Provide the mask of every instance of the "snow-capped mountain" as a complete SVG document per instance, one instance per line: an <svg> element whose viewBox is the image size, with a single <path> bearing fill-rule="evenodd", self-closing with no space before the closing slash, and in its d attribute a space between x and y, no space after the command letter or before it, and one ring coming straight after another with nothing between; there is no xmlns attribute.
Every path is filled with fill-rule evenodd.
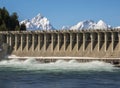
<svg viewBox="0 0 120 88"><path fill-rule="evenodd" d="M120 29L120 26L116 27L114 28Z"/></svg>
<svg viewBox="0 0 120 88"><path fill-rule="evenodd" d="M91 20L87 20L85 21L79 22L78 24L71 27L70 29L73 30L81 30L85 29L83 30L96 29L106 29L111 28L111 26L106 24L105 22L101 20L97 22L97 23Z"/></svg>
<svg viewBox="0 0 120 88"><path fill-rule="evenodd" d="M50 23L48 19L40 14L38 14L38 15L30 20L28 19L21 21L20 24L24 23L26 26L27 30L53 30L54 28Z"/></svg>
<svg viewBox="0 0 120 88"><path fill-rule="evenodd" d="M108 29L109 28L109 24L108 26L104 21L101 20L99 21L98 22L95 26L94 29Z"/></svg>
<svg viewBox="0 0 120 88"><path fill-rule="evenodd" d="M64 26L60 29L64 30L68 30L72 27L68 26Z"/></svg>
<svg viewBox="0 0 120 88"><path fill-rule="evenodd" d="M55 29L50 23L48 19L40 14L38 14L38 15L30 20L28 19L21 21L20 24L24 23L26 26L27 30L54 30ZM105 23L104 21L100 20L97 22L95 22L91 20L84 20L86 21L82 21L73 26L69 27L71 26L64 26L60 29L65 30L88 30L92 29L90 30L97 29L102 29L100 30L104 29L108 29L113 28L113 27ZM120 26L116 27L114 28L120 28Z"/></svg>

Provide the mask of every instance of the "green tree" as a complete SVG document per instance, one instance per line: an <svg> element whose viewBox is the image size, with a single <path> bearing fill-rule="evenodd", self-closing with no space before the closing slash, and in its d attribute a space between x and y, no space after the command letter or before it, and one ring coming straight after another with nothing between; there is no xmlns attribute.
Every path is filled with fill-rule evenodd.
<svg viewBox="0 0 120 88"><path fill-rule="evenodd" d="M0 31L7 31L6 25L4 24L3 23L0 27Z"/></svg>
<svg viewBox="0 0 120 88"><path fill-rule="evenodd" d="M0 17L0 25L2 25L2 19Z"/></svg>
<svg viewBox="0 0 120 88"><path fill-rule="evenodd" d="M15 30L16 26L19 27L19 23L17 13L13 13L10 18L10 30L13 30L11 31Z"/></svg>
<svg viewBox="0 0 120 88"><path fill-rule="evenodd" d="M20 29L22 31L26 31L26 27L25 24L21 24Z"/></svg>
<svg viewBox="0 0 120 88"><path fill-rule="evenodd" d="M18 16L16 12L12 13L12 15L9 15L9 13L5 7L1 8L0 9L0 31L13 31L26 30L26 26L22 24L21 26L19 23Z"/></svg>
<svg viewBox="0 0 120 88"><path fill-rule="evenodd" d="M20 31L20 27L16 26L15 31Z"/></svg>

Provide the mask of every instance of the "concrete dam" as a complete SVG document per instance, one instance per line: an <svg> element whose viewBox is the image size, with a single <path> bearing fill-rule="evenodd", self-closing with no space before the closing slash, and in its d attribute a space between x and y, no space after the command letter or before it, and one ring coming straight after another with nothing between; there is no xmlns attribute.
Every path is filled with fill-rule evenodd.
<svg viewBox="0 0 120 88"><path fill-rule="evenodd" d="M110 58L110 57L119 58L120 56L120 30L114 30L111 29L107 30L83 30L59 30L41 31L4 31L0 32L0 41L1 43L5 43L9 45L8 54L11 54L19 56L26 56L45 57L89 57Z"/></svg>
<svg viewBox="0 0 120 88"><path fill-rule="evenodd" d="M36 57L36 59L40 61L45 63L50 62L54 62L57 60L66 60L68 61L72 59L76 60L80 62L87 62L96 60L99 61L104 61L109 63L116 64L118 65L120 62L120 30L118 29L110 29L106 30L58 30L40 31L4 31L0 32L0 44L6 44L8 45L7 54L12 55L14 55L22 57L28 56L29 57Z"/></svg>

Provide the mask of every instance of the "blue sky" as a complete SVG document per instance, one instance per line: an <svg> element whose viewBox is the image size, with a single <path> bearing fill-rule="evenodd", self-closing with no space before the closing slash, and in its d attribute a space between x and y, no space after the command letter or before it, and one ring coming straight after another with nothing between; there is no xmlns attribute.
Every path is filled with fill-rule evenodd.
<svg viewBox="0 0 120 88"><path fill-rule="evenodd" d="M49 19L51 23L54 27L59 29L60 28L64 25L67 26L67 25L71 26L79 22L80 21L86 20L90 20L99 21L101 19L107 23L113 26L119 26L120 24L120 0L0 0L0 7L6 7L10 13L15 12L17 12L19 16L19 20L30 19L37 15L38 13L42 13L41 14Z"/></svg>

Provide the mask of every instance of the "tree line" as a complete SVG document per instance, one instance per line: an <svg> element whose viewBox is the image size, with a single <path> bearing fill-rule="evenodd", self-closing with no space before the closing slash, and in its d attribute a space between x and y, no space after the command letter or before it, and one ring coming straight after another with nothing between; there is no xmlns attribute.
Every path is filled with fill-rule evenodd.
<svg viewBox="0 0 120 88"><path fill-rule="evenodd" d="M21 24L21 26L18 19L18 16L16 12L15 12L10 15L6 8L4 7L2 8L0 8L0 31L25 31L26 29L26 28L25 24Z"/></svg>

